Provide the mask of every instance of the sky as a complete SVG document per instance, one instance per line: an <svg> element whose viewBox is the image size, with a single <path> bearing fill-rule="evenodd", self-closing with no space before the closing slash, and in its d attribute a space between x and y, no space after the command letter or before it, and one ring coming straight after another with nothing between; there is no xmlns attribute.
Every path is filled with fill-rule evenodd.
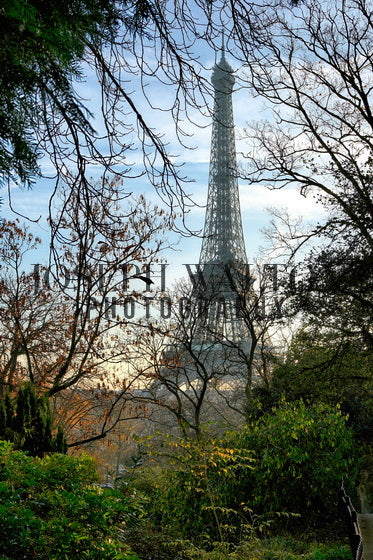
<svg viewBox="0 0 373 560"><path fill-rule="evenodd" d="M196 205L187 216L187 225L192 230L203 230L208 180L210 153L211 129L210 117L202 118L196 111L192 112L193 120L204 125L200 127L190 122L186 122L185 127L189 135L188 144L195 149L185 148L176 143L171 116L163 111L150 111L140 93L139 83L134 78L128 89L132 89L140 107L153 127L161 132L169 143L169 151L178 155L178 161L183 164L183 172L191 181L186 187ZM294 187L271 191L264 185L251 186L240 180L239 185L242 217L247 256L250 263L257 258L265 241L262 230L269 224L270 217L268 207L286 209L292 217L301 216L307 221L317 221L323 214L322 208L311 199L302 197ZM48 235L48 227L46 222L49 198L54 186L53 180L38 180L30 191L23 190L15 186L11 188L12 208L22 215L38 222L28 221L30 230L43 239L45 249L39 249L37 255L32 255L25 263L26 269L36 262L45 263L47 259ZM242 139L246 123L272 117L259 98L252 98L248 90L237 88L233 96L234 117L236 128L236 147L238 153L250 151L250 144ZM173 250L166 251L162 257L169 263L167 270L167 287L171 288L176 279L187 276L184 263L198 263L201 244L201 237L180 237L171 232L169 238L175 245ZM88 70L86 80L79 85L79 91L94 114L99 115L100 97L92 74ZM144 177L128 181L131 192L142 193L153 202L159 203L156 194ZM148 95L155 100L166 103L170 93L168 86L150 82L148 88ZM206 48L200 54L208 76L214 63L214 54ZM2 191L4 203L0 211L3 217L10 219L15 217L6 199L6 192ZM133 152L130 156L137 168L141 170L141 160L140 153ZM238 157L238 165L245 165L242 157ZM48 164L44 163L44 168L48 171ZM97 129L101 125L97 120ZM227 57L233 67L234 63Z"/></svg>

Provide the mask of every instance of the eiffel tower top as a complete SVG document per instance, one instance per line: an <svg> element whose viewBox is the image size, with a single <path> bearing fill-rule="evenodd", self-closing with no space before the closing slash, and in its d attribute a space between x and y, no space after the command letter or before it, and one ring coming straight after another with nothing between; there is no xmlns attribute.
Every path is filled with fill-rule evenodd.
<svg viewBox="0 0 373 560"><path fill-rule="evenodd" d="M214 86L216 90L227 91L227 93L231 93L235 80L233 74L234 71L227 61L225 57L225 53L224 34L222 38L221 54L221 58L219 62L214 65L211 81ZM228 88L224 88L224 84L228 86Z"/></svg>
<svg viewBox="0 0 373 560"><path fill-rule="evenodd" d="M200 265L217 264L223 265L232 264L246 264L247 260L244 241L239 197L233 112L232 101L232 94L235 81L232 68L225 58L225 49L223 40L220 61L216 63L213 69L211 80L214 88L214 105L209 176L208 196L203 238L200 259Z"/></svg>

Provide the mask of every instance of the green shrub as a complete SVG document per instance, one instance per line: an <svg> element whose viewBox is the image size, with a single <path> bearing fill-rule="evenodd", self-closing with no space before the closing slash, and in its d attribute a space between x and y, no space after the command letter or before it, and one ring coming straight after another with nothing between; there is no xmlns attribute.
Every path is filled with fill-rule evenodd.
<svg viewBox="0 0 373 560"><path fill-rule="evenodd" d="M15 398L13 400L8 392L5 394L4 398L0 400L0 439L12 441L17 448L27 452L32 456L42 456L47 453L55 452L62 453L66 453L67 449L67 445L64 433L60 425L55 436L52 435L53 415L50 406L49 398L45 395L38 396L33 383L26 383L20 387Z"/></svg>
<svg viewBox="0 0 373 560"><path fill-rule="evenodd" d="M167 467L150 469L142 474L142 480L137 482L149 497L148 510L151 516L155 530L165 532L176 538L188 539L198 546L207 547L214 541L237 543L241 540L253 536L266 534L272 522L279 520L290 527L295 514L301 516L300 521L305 528L313 526L320 516L324 520L335 518L340 480L353 470L356 450L352 432L345 424L345 419L337 408L322 404L307 407L303 402L289 405L285 403L271 414L265 414L258 420L240 431L228 434L220 440L180 441L165 447L165 455L171 458Z"/></svg>
<svg viewBox="0 0 373 560"><path fill-rule="evenodd" d="M291 537L276 537L261 539L253 537L248 540L244 540L237 545L228 542L212 543L208 549L197 546L188 540L173 539L166 533L151 533L147 535L141 533L135 546L137 551L142 550L144 557L140 552L140 556L149 560L353 560L349 545L334 543L325 544L314 541L298 540Z"/></svg>
<svg viewBox="0 0 373 560"><path fill-rule="evenodd" d="M134 485L149 495L149 504L148 508L156 529L168 532L173 538L192 539L199 543L209 543L215 540L223 540L229 535L241 530L243 525L251 524L251 513L245 504L235 503L236 475L238 471L249 471L252 467L251 453L243 449L237 451L220 441L211 439L198 441L184 440L169 443L164 452L170 459L169 467L146 469L142 474L140 481L138 477Z"/></svg>
<svg viewBox="0 0 373 560"><path fill-rule="evenodd" d="M255 459L254 468L250 473L242 473L237 482L238 496L244 501L249 501L255 510L261 512L277 511L304 514L306 520L311 517L335 508L337 503L338 489L342 477L353 472L357 453L352 430L346 427L346 420L341 414L338 408L323 404L316 404L308 407L301 401L295 404L284 404L271 414L268 413L239 433L231 435L229 439L232 447L251 450Z"/></svg>
<svg viewBox="0 0 373 560"><path fill-rule="evenodd" d="M62 455L53 455L42 458L29 457L20 451L14 451L10 442L0 442L0 557L10 560L16 558L43 560L80 560L86 558L90 560L135 560L139 558L120 537L126 524L143 515L142 504L128 496L124 497L115 490L103 489L91 483L98 479L92 460L89 456L73 457Z"/></svg>

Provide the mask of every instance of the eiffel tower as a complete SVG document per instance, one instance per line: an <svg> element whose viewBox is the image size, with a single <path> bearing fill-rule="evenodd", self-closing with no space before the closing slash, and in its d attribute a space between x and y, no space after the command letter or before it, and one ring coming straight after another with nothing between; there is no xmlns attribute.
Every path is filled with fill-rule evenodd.
<svg viewBox="0 0 373 560"><path fill-rule="evenodd" d="M250 329L241 314L237 301L243 302L252 286L248 270L239 199L232 96L235 81L232 69L225 57L224 42L219 62L215 64L212 74L212 82L214 90L214 103L208 193L203 240L197 272L192 278L194 288L187 287L183 299L188 301L189 312L184 315L180 311L175 313L174 323L170 329L171 340L166 343L159 366L151 377L148 390L153 399L167 410L174 410L179 426L184 426L183 431L199 426L205 422L213 423L219 418L219 426L232 425L243 420L238 411L245 408L245 398L252 384L252 368L250 359L252 344ZM166 419L161 416L160 423Z"/></svg>
<svg viewBox="0 0 373 560"><path fill-rule="evenodd" d="M238 188L235 138L232 99L233 88L235 81L233 74L233 70L226 60L224 46L223 44L221 59L214 67L212 75L212 83L214 87L214 105L210 163L208 197L204 231L204 237L199 261L204 264L211 263L239 263L243 264L247 262L243 233Z"/></svg>
<svg viewBox="0 0 373 560"><path fill-rule="evenodd" d="M211 79L214 89L214 105L207 205L202 245L199 262L199 272L194 279L196 299L207 303L199 306L202 310L199 321L197 338L202 345L219 340L237 347L245 345L247 351L250 344L250 335L240 312L239 299L247 291L249 278L241 215L238 184L232 96L235 80L232 68L226 60L223 41L220 61L215 64Z"/></svg>

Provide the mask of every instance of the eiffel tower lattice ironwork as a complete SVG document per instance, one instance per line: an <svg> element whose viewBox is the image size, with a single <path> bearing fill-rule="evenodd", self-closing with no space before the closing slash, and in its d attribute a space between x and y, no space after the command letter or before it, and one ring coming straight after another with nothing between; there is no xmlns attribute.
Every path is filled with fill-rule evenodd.
<svg viewBox="0 0 373 560"><path fill-rule="evenodd" d="M204 232L199 263L200 276L204 281L197 292L197 297L202 297L208 301L208 310L201 321L199 338L203 340L221 336L237 345L242 341L248 342L249 335L239 312L237 304L243 284L242 279L247 278L247 260L243 233L238 184L232 96L235 80L232 67L227 62L223 43L220 61L213 67L212 80L214 91L214 103L208 193Z"/></svg>
<svg viewBox="0 0 373 560"><path fill-rule="evenodd" d="M214 87L214 105L209 180L207 208L205 221L204 234L200 258L200 263L205 264L209 263L222 264L234 263L246 264L247 261L243 234L238 185L232 97L234 82L233 70L226 60L223 47L220 62L214 66L212 77L212 83Z"/></svg>
<svg viewBox="0 0 373 560"><path fill-rule="evenodd" d="M171 341L166 347L162 356L162 363L149 390L159 402L164 402L169 411L173 405L178 411L180 425L196 426L200 423L221 420L224 424L239 421L240 416L237 412L244 405L247 389L252 383L252 365L250 359L253 347L250 329L243 313L251 283L248 271L241 216L238 185L232 95L235 81L232 69L225 57L225 51L223 46L220 60L213 68L214 105L208 195L203 240L197 273L192 277L193 289L186 287L181 300L187 300L187 312L176 311ZM227 407L228 402L234 403L233 407Z"/></svg>

